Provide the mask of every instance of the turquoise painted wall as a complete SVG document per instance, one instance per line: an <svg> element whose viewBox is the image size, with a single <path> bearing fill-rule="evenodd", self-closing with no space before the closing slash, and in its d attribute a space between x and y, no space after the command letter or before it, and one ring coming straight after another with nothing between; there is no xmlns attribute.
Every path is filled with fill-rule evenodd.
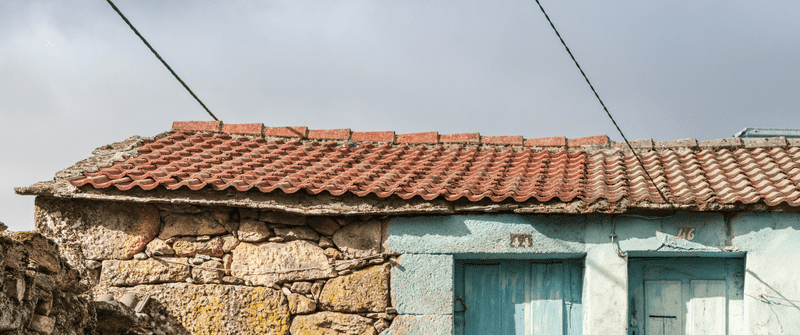
<svg viewBox="0 0 800 335"><path fill-rule="evenodd" d="M774 334L800 328L800 303L790 301L800 301L800 250L800 215L792 213L759 212L725 214L717 213L680 213L664 217L647 217L628 215L519 215L510 214L401 217L391 219L385 230L385 249L403 254L392 276L392 298L400 314L408 317L398 324L408 329L417 328L416 321L442 325L444 320L452 320L453 259L522 259L583 258L585 267L584 278L584 334L627 334L627 258L620 257L611 242L610 235L614 232L621 252L625 252L631 257L682 257L687 256L710 257L745 257L745 294L770 297L772 302L744 297L743 334ZM451 328L428 328L431 334L451 334ZM400 334L394 326L384 334Z"/></svg>

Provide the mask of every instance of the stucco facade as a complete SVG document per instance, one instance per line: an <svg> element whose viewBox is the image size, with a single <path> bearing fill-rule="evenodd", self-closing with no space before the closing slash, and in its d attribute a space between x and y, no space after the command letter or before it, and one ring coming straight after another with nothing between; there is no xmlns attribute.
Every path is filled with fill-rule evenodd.
<svg viewBox="0 0 800 335"><path fill-rule="evenodd" d="M580 258L585 266L583 280L583 334L627 334L630 325L629 272L630 260L640 258L730 258L743 259L743 299L731 303L729 315L733 322L729 334L793 334L800 328L800 310L797 305L800 292L800 258L795 257L800 251L800 215L792 213L758 212L728 213L680 213L664 216L608 215L477 215L434 217L403 217L389 220L386 244L391 251L401 253L400 266L393 270L392 295L401 316L409 315L403 319L421 324L416 328L437 329L426 334L452 334L452 322L440 322L453 319L453 283L452 264L459 259L539 259ZM511 237L530 235L530 244L519 246ZM611 242L611 234L616 234L616 239L621 257ZM691 231L691 235L681 235L682 230ZM736 310L736 304L741 304L740 312Z"/></svg>

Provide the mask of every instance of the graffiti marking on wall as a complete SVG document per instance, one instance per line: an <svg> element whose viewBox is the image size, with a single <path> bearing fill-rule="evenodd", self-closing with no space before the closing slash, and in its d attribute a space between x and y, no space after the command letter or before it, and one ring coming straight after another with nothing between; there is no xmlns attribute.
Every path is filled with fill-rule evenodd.
<svg viewBox="0 0 800 335"><path fill-rule="evenodd" d="M678 228L676 236L676 237L681 239L688 240L693 240L695 236L696 228L687 226L682 226Z"/></svg>
<svg viewBox="0 0 800 335"><path fill-rule="evenodd" d="M510 247L518 248L525 247L533 247L532 234L510 234Z"/></svg>

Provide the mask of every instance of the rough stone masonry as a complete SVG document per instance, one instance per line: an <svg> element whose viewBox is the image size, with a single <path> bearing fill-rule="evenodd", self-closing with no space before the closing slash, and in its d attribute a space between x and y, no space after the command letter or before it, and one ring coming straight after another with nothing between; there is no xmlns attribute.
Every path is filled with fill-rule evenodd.
<svg viewBox="0 0 800 335"><path fill-rule="evenodd" d="M136 327L145 334L377 334L390 327L397 311L392 307L389 281L392 267L397 263L397 255L384 253L382 249L384 220L374 217L316 217L241 208L161 204L157 205L78 200L64 200L39 197L36 201L36 228L60 244L65 259L84 279L81 284L88 289L87 299L113 302L148 301L164 311L139 316ZM173 322L159 322L162 318Z"/></svg>

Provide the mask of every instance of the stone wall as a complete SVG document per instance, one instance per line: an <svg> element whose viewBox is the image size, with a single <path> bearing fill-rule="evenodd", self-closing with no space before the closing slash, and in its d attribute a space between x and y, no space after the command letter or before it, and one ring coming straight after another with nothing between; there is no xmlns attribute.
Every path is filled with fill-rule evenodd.
<svg viewBox="0 0 800 335"><path fill-rule="evenodd" d="M36 229L60 243L65 257L86 279L81 283L90 288L94 297L110 294L106 299L121 300L127 294L139 301L154 301L166 310L166 318L173 318L181 326L172 328L173 333L213 334L377 334L390 327L396 313L391 302L390 275L398 257L382 250L383 221L372 217L310 217L238 208L136 204L75 200L63 200L38 197L36 203Z"/></svg>
<svg viewBox="0 0 800 335"><path fill-rule="evenodd" d="M89 288L80 285L77 273L59 255L58 246L41 235L28 232L1 232L0 237L0 334L6 335L41 334L91 334L95 327L94 310L88 300L77 295Z"/></svg>

